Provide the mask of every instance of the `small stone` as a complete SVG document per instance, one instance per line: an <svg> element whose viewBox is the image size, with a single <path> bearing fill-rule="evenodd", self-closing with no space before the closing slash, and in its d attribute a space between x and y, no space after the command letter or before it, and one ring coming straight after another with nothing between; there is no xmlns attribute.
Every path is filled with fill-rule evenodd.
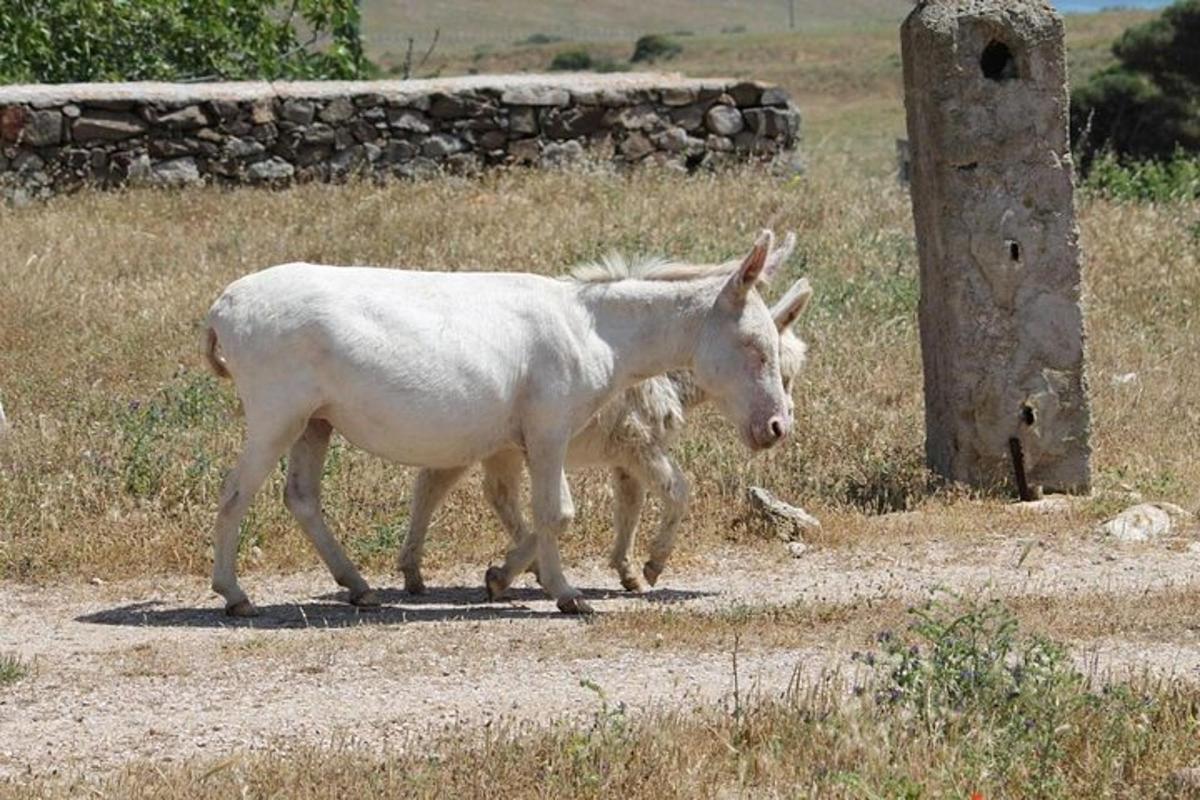
<svg viewBox="0 0 1200 800"><path fill-rule="evenodd" d="M79 117L81 113L80 107L75 104L67 104L62 107L62 112L63 116L69 119L75 119Z"/></svg>
<svg viewBox="0 0 1200 800"><path fill-rule="evenodd" d="M336 124L344 122L354 116L355 112L355 108L352 102L348 98L342 97L338 97L331 101L319 112L318 117L321 121L331 124Z"/></svg>
<svg viewBox="0 0 1200 800"><path fill-rule="evenodd" d="M427 138L422 145L422 154L428 157L435 158L448 156L462 151L464 147L463 141L450 134L438 133Z"/></svg>
<svg viewBox="0 0 1200 800"><path fill-rule="evenodd" d="M332 175L336 177L345 175L358 170L367 162L365 148L361 145L354 145L335 154L329 163Z"/></svg>
<svg viewBox="0 0 1200 800"><path fill-rule="evenodd" d="M266 148L260 142L235 138L231 138L225 142L223 150L226 156L241 159L256 156L264 152Z"/></svg>
<svg viewBox="0 0 1200 800"><path fill-rule="evenodd" d="M429 133L431 129L428 119L422 112L406 109L393 109L388 111L388 121L391 128L398 130L416 133Z"/></svg>
<svg viewBox="0 0 1200 800"><path fill-rule="evenodd" d="M726 90L728 95L733 98L734 103L741 108L745 108L760 105L763 89L761 85L753 82L742 82L733 86Z"/></svg>
<svg viewBox="0 0 1200 800"><path fill-rule="evenodd" d="M429 115L437 119L454 119L478 116L492 109L490 105L472 97L461 95L434 95L429 110Z"/></svg>
<svg viewBox="0 0 1200 800"><path fill-rule="evenodd" d="M1192 515L1173 504L1142 503L1131 507L1101 524L1098 528L1099 533L1121 542L1146 542L1166 536L1174 531L1176 519L1186 519Z"/></svg>
<svg viewBox="0 0 1200 800"><path fill-rule="evenodd" d="M760 100L760 104L764 106L774 106L785 107L789 104L790 100L788 93L782 88L775 86L770 86L763 90Z"/></svg>
<svg viewBox="0 0 1200 800"><path fill-rule="evenodd" d="M313 122L315 112L315 108L312 102L292 98L284 101L282 108L281 113L283 119L298 125L305 126Z"/></svg>
<svg viewBox="0 0 1200 800"><path fill-rule="evenodd" d="M786 546L790 555L794 558L800 558L808 551L809 547L808 545L801 541L789 541Z"/></svg>
<svg viewBox="0 0 1200 800"><path fill-rule="evenodd" d="M189 130L207 126L209 121L201 108L197 105L191 105L159 117L156 123L177 130Z"/></svg>
<svg viewBox="0 0 1200 800"><path fill-rule="evenodd" d="M42 170L45 166L45 161L36 152L29 150L20 150L12 161L11 168L15 171L23 175L28 175Z"/></svg>
<svg viewBox="0 0 1200 800"><path fill-rule="evenodd" d="M354 138L361 143L367 143L374 142L379 136L377 129L370 122L360 119L351 124L350 131Z"/></svg>
<svg viewBox="0 0 1200 800"><path fill-rule="evenodd" d="M545 145L542 151L542 164L547 167L562 167L577 163L582 160L584 153L583 147L579 141L573 140L559 142L550 142Z"/></svg>
<svg viewBox="0 0 1200 800"><path fill-rule="evenodd" d="M732 151L734 145L732 140L727 137L710 134L706 140L706 149L717 152L727 152Z"/></svg>
<svg viewBox="0 0 1200 800"><path fill-rule="evenodd" d="M277 156L269 159L251 164L247 169L246 174L250 181L257 183L276 182L290 180L293 176L295 171L293 165Z"/></svg>
<svg viewBox="0 0 1200 800"><path fill-rule="evenodd" d="M742 114L736 108L726 105L716 105L708 110L705 118L707 127L711 132L721 136L731 137L742 131L745 124Z"/></svg>
<svg viewBox="0 0 1200 800"><path fill-rule="evenodd" d="M543 115L541 128L548 136L558 139L570 139L589 135L600 129L606 114L605 109L598 107L574 107L566 109L550 108Z"/></svg>
<svg viewBox="0 0 1200 800"><path fill-rule="evenodd" d="M766 489L751 486L748 491L749 505L754 519L777 537L786 542L800 541L805 533L821 530L821 522L802 509L788 504L778 499Z"/></svg>
<svg viewBox="0 0 1200 800"><path fill-rule="evenodd" d="M511 88L503 92L501 96L501 102L507 105L546 106L566 106L570 101L570 95L566 90L545 86L521 86Z"/></svg>
<svg viewBox="0 0 1200 800"><path fill-rule="evenodd" d="M390 142L384 149L384 156L387 161L393 163L397 163L409 160L418 154L419 150L417 146L407 141L399 140Z"/></svg>
<svg viewBox="0 0 1200 800"><path fill-rule="evenodd" d="M178 187L196 183L200 181L200 176L195 158L184 157L154 164L151 170L150 182L158 186Z"/></svg>
<svg viewBox="0 0 1200 800"><path fill-rule="evenodd" d="M508 137L506 132L499 130L491 130L479 136L476 143L479 149L490 151L498 150L502 149Z"/></svg>
<svg viewBox="0 0 1200 800"><path fill-rule="evenodd" d="M605 116L605 123L619 125L629 130L648 130L660 127L663 122L653 106L646 104L628 108L620 109Z"/></svg>
<svg viewBox="0 0 1200 800"><path fill-rule="evenodd" d="M1004 507L1007 513L1043 515L1069 513L1072 509L1072 502L1070 498L1064 495L1052 495L1035 500L1012 503Z"/></svg>
<svg viewBox="0 0 1200 800"><path fill-rule="evenodd" d="M705 101L681 107L672 109L670 113L671 120L677 125L690 132L698 130L704 126L705 115L712 103Z"/></svg>
<svg viewBox="0 0 1200 800"><path fill-rule="evenodd" d="M442 173L437 162L427 158L419 157L398 165L394 169L395 174L402 177L415 179L436 177Z"/></svg>
<svg viewBox="0 0 1200 800"><path fill-rule="evenodd" d="M152 156L159 159L171 159L193 154L197 151L197 141L190 139L169 140L157 139L150 142L148 146L149 151Z"/></svg>
<svg viewBox="0 0 1200 800"><path fill-rule="evenodd" d="M144 133L147 127L145 122L132 114L107 111L89 111L74 121L72 128L73 137L76 142L97 141L113 141L125 139Z"/></svg>
<svg viewBox="0 0 1200 800"><path fill-rule="evenodd" d="M790 115L785 111L772 108L754 108L743 112L747 126L760 137L775 137L789 135L792 131L792 123Z"/></svg>
<svg viewBox="0 0 1200 800"><path fill-rule="evenodd" d="M521 164L530 164L538 162L541 152L541 146L538 139L520 139L509 142L508 149L509 157L513 162Z"/></svg>
<svg viewBox="0 0 1200 800"><path fill-rule="evenodd" d="M643 134L639 132L634 132L625 137L620 146L620 151L628 160L637 160L643 158L654 150L654 147L650 140Z"/></svg>
<svg viewBox="0 0 1200 800"><path fill-rule="evenodd" d="M690 87L668 87L661 90L661 96L663 104L670 107L685 106L696 101L698 96L697 89Z"/></svg>
<svg viewBox="0 0 1200 800"><path fill-rule="evenodd" d="M1189 797L1194 795L1190 793L1200 789L1200 767L1193 766L1178 769L1172 772L1170 776L1169 782L1173 790L1179 792L1186 792Z"/></svg>
<svg viewBox="0 0 1200 800"><path fill-rule="evenodd" d="M688 133L682 128L678 127L674 127L652 137L652 141L658 148L672 152L681 152L687 149L689 141Z"/></svg>
<svg viewBox="0 0 1200 800"><path fill-rule="evenodd" d="M304 131L302 137L304 142L310 144L330 145L334 143L336 136L334 129L322 123L315 123Z"/></svg>
<svg viewBox="0 0 1200 800"><path fill-rule="evenodd" d="M255 125L264 125L275 122L276 117L273 103L269 100L259 100L254 103L251 108L250 117L251 122Z"/></svg>
<svg viewBox="0 0 1200 800"><path fill-rule="evenodd" d="M63 130L63 117L61 113L55 110L32 111L28 116L21 134L20 143L36 147L55 145L61 143Z"/></svg>
<svg viewBox="0 0 1200 800"><path fill-rule="evenodd" d="M519 106L513 108L510 113L509 120L509 128L513 133L522 134L536 134L539 129L537 115L535 109L529 106Z"/></svg>

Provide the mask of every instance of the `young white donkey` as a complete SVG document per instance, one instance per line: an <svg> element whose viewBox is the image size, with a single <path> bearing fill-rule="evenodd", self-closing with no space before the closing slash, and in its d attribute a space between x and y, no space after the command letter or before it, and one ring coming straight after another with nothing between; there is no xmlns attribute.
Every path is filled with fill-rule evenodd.
<svg viewBox="0 0 1200 800"><path fill-rule="evenodd" d="M765 449L779 442L791 428L791 409L780 375L779 338L769 310L755 289L774 239L764 230L746 259L734 269L666 269L641 279L596 283L562 281L530 274L429 272L287 264L247 276L229 285L208 312L205 351L213 370L233 378L245 412L245 448L223 487L214 533L213 587L233 616L257 613L235 576L238 527L253 497L280 457L290 449L284 501L354 604L373 605L377 599L327 527L320 506L320 479L330 436L335 427L354 445L398 463L442 469L461 468L501 453L524 458L531 480L534 534L513 545L502 567L487 572L488 593L500 593L536 559L543 586L566 614L591 611L562 573L557 541L575 513L564 471L569 440L615 393L646 378L677 369L692 369L697 386L711 395L751 449Z"/></svg>
<svg viewBox="0 0 1200 800"><path fill-rule="evenodd" d="M568 472L590 467L609 467L613 490L615 539L609 560L625 590L642 591L655 584L674 548L678 529L687 512L689 489L686 477L669 452L682 429L685 411L706 401L709 397L696 384L690 372L678 371L648 379L627 389L609 401L569 444L566 460ZM408 533L399 555L399 568L409 593L425 592L421 565L427 529L438 505L468 469L463 467L421 470L414 485ZM520 458L506 452L484 460L484 494L514 542L528 535L519 505L523 472ZM813 294L807 279L800 279L770 311L780 335L780 365L785 391L790 399L792 382L806 360L806 345L791 329ZM648 488L661 503L661 522L650 548L650 558L638 573L631 561L637 526ZM635 277L668 268L666 262L650 261L630 266L622 259L610 258L599 264L585 266L574 272L578 280L595 283ZM769 252L763 273L768 278L788 259L795 246L795 236L789 233L781 247ZM726 265L731 272L737 263Z"/></svg>

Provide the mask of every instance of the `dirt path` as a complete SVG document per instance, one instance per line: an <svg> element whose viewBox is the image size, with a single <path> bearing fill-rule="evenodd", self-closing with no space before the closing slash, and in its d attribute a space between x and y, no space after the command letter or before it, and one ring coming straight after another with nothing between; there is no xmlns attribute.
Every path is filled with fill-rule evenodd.
<svg viewBox="0 0 1200 800"><path fill-rule="evenodd" d="M608 700L638 710L722 701L733 688L730 650L673 647L669 631L653 647L640 649L589 635L589 624L560 616L535 588L520 589L510 604L484 605L478 585L482 564L458 571L429 575L431 585L445 587L419 599L385 588L383 609L363 614L339 602L325 573L316 571L288 576L250 576L246 586L265 614L255 621L233 623L219 613L219 604L201 579L175 577L107 585L26 586L0 583L0 650L33 662L32 674L0 691L0 776L107 771L139 757L165 761L219 755L229 750L283 747L292 741L347 741L392 747L406 747L457 723L525 725L566 716L587 717L600 709L599 686ZM1200 555L1184 549L1119 549L1084 539L1054 542L1009 539L967 544L899 543L889 550L812 552L799 559L730 552L711 555L710 563L664 576L665 588L637 598L601 587L588 592L603 615L668 604L670 608L700 613L793 602L840 604L921 596L935 585L1013 595L1115 594L1136 600L1138 593L1200 586ZM1191 628L1181 626L1178 639L1145 641L1133 635L1076 643L1080 661L1104 670L1149 668L1200 679L1200 644ZM769 695L783 691L796 672L806 681L831 668L850 669L845 647L832 640L799 649L774 649L743 641L738 665L741 682ZM609 571L594 565L571 571L579 586L615 587ZM393 578L375 575L377 586L393 586Z"/></svg>

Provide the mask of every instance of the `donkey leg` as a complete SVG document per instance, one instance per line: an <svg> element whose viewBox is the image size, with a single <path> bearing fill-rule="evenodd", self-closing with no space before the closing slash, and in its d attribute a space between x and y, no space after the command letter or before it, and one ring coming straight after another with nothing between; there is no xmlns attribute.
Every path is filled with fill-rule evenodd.
<svg viewBox="0 0 1200 800"><path fill-rule="evenodd" d="M645 491L641 482L624 468L616 467L611 470L611 482L614 495L614 527L616 531L616 537L610 557L610 564L618 573L621 584L627 591L636 592L644 591L647 587L642 578L633 567L631 563L631 555L635 540L636 531L645 497Z"/></svg>
<svg viewBox="0 0 1200 800"><path fill-rule="evenodd" d="M502 568L489 568L485 578L490 596L507 588L515 577L528 567L536 554L542 586L556 601L561 612L572 614L591 614L593 608L582 599L581 593L567 582L563 574L557 541L574 517L574 508L564 470L566 437L560 440L551 440L540 446L530 445L528 455L533 501L535 535L527 537L510 550Z"/></svg>
<svg viewBox="0 0 1200 800"><path fill-rule="evenodd" d="M520 508L520 494L524 463L522 456L518 451L503 451L484 460L484 491L486 499L500 520L512 543L516 544L530 535ZM536 576L537 568L536 560L530 569Z"/></svg>
<svg viewBox="0 0 1200 800"><path fill-rule="evenodd" d="M225 599L227 615L235 616L255 616L257 610L239 585L236 575L236 562L240 524L256 493L299 432L302 421L284 427L254 418L247 414L247 430L244 447L237 464L224 481L213 535L214 557L212 588Z"/></svg>
<svg viewBox="0 0 1200 800"><path fill-rule="evenodd" d="M688 510L690 492L687 477L665 450L639 467L639 476L644 483L651 487L660 500L662 508L660 525L657 533L650 546L650 557L643 567L643 574L651 586L655 585L674 548L679 527Z"/></svg>
<svg viewBox="0 0 1200 800"><path fill-rule="evenodd" d="M461 467L438 469L427 468L420 471L415 482L410 507L410 520L408 530L398 558L398 569L403 575L405 590L411 594L423 594L426 590L421 571L421 566L427 531L433 515L447 494L458 482L469 468Z"/></svg>
<svg viewBox="0 0 1200 800"><path fill-rule="evenodd" d="M316 550L338 584L348 589L350 602L358 606L371 607L379 605L378 599L327 526L321 506L321 478L333 426L325 420L310 419L304 431L289 451L284 503Z"/></svg>

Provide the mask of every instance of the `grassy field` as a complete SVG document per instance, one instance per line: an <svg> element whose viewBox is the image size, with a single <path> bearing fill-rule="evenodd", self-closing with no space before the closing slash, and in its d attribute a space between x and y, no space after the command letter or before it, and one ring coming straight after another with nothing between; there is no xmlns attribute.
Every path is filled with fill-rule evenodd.
<svg viewBox="0 0 1200 800"><path fill-rule="evenodd" d="M799 249L780 285L807 274L817 295L797 329L811 345L811 366L798 384L796 435L779 450L751 460L711 409L694 414L678 454L694 485L694 506L677 555L681 563L729 544L766 548L742 523L745 486L759 484L821 517L825 529L811 543L824 548L886 547L892 528L870 522L889 511L925 511L905 527L905 538L1078 534L1123 504L1128 491L1194 508L1200 501L1200 381L1196 310L1200 303L1200 203L1134 204L1081 193L1078 208L1085 259L1097 495L1066 521L1004 515L1006 497L942 487L923 469L921 377L916 327L917 267L908 196L891 175L892 141L903 129L894 23L866 23L850 34L837 21L805 37L760 32L688 38L672 70L757 76L787 85L805 113L809 172L784 180L753 171L704 176L508 172L473 180L301 187L279 192L213 189L78 195L0 214L0 396L16 430L0 447L0 579L28 583L209 571L209 534L221 478L241 443L233 389L202 369L198 322L223 285L249 271L287 260L556 272L612 249L705 260L744 252L760 226L799 233ZM899 679L883 669L858 700L826 686L798 687L794 695L633 721L609 707L589 727L454 734L433 758L402 751L381 760L348 741L342 748L133 767L99 786L102 794L127 797L397 795L482 797L504 784L514 796L640 797L745 796L1081 796L1166 794L1167 774L1196 758L1194 687L1143 681L1106 690L1090 685L1046 650L1047 670L1015 706L996 694L964 697L957 677L926 664L912 672L940 692L938 704L874 701ZM411 473L336 443L327 469L325 508L354 558L373 570L389 570L404 529ZM787 648L844 630L904 629L909 612L896 603L857 611L765 607L704 621L684 646L717 649L734 633ZM1064 638L1159 630L1200 608L1194 593L1163 592L1132 608L1108 598L1019 601L1013 610L1031 632ZM503 535L470 479L451 496L430 534L430 567L489 560L501 552ZM317 563L282 504L280 473L263 490L243 528L243 571L287 571ZM563 544L567 562L600 554L611 537L605 476L592 474L573 481L580 515ZM1117 13L1070 19L1071 62L1077 76L1103 64L1108 40L1140 14ZM437 70L541 69L560 45L438 53ZM680 629L671 616L649 612L604 619L588 633L602 642ZM89 786L0 784L0 797L76 796ZM944 621L917 643L928 652L959 645ZM995 619L976 610L984 644L1004 636ZM23 680L27 666L7 660L0 682ZM387 8L367 3L367 23L383 25ZM593 48L618 57L630 44L612 41ZM844 3L848 17L864 6L895 9L896 3Z"/></svg>

